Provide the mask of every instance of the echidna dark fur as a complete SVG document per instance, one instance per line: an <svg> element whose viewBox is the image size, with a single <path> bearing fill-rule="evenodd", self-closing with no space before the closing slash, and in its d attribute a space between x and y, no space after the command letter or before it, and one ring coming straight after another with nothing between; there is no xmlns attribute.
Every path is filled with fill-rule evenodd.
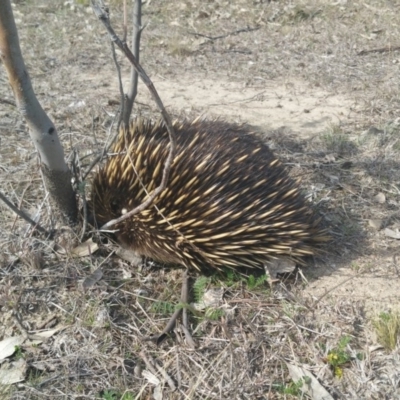
<svg viewBox="0 0 400 400"><path fill-rule="evenodd" d="M257 135L244 126L197 119L193 121L174 122L177 144L176 156L171 167L169 180L166 188L147 209L114 226L117 239L123 246L129 247L138 254L166 263L179 264L199 270L203 267L261 267L271 258L284 256L299 260L306 256L314 254L318 243L326 240L326 236L319 226L319 220L311 210L297 183L289 177L283 165ZM121 131L110 158L95 176L92 184L91 209L99 227L110 220L118 217L142 203L150 192L160 184L165 161L169 151L169 138L164 123L136 120L127 131Z"/></svg>

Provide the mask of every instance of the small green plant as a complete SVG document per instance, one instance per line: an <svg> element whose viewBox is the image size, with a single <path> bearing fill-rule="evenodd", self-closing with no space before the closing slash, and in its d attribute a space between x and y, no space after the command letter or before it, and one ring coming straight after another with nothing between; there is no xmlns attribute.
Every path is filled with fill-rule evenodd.
<svg viewBox="0 0 400 400"><path fill-rule="evenodd" d="M181 57L191 55L192 51L190 44L191 43L183 41L182 39L177 37L174 37L170 39L171 40L167 43L167 47L168 49L170 54L176 56Z"/></svg>
<svg viewBox="0 0 400 400"><path fill-rule="evenodd" d="M258 277L256 277L252 275L248 276L247 281L247 286L249 290L253 290L261 287L265 285L264 284L268 279L267 275L265 274Z"/></svg>
<svg viewBox="0 0 400 400"><path fill-rule="evenodd" d="M322 11L318 10L307 9L300 6L296 6L294 10L292 12L290 16L293 21L297 23L300 22L313 19Z"/></svg>
<svg viewBox="0 0 400 400"><path fill-rule="evenodd" d="M321 136L321 140L325 142L327 150L331 152L339 154L343 154L352 153L356 149L357 145L352 141L350 141L348 136L343 131L340 125L332 124L327 127L327 128Z"/></svg>
<svg viewBox="0 0 400 400"><path fill-rule="evenodd" d="M400 142L397 141L396 140L392 146L393 150L398 151L400 151Z"/></svg>
<svg viewBox="0 0 400 400"><path fill-rule="evenodd" d="M285 315L290 318L293 319L298 312L298 305L284 300L282 302L282 310L284 314Z"/></svg>
<svg viewBox="0 0 400 400"><path fill-rule="evenodd" d="M24 355L22 347L17 345L16 347L15 345L15 351L14 356L16 360L18 360L24 357Z"/></svg>
<svg viewBox="0 0 400 400"><path fill-rule="evenodd" d="M133 393L126 392L121 398L121 400L133 400L137 397L132 394Z"/></svg>
<svg viewBox="0 0 400 400"><path fill-rule="evenodd" d="M295 396L299 396L303 393L301 389L304 383L303 379L300 379L296 382L293 381L287 384L282 384L278 385L278 391L283 394L288 395Z"/></svg>
<svg viewBox="0 0 400 400"><path fill-rule="evenodd" d="M112 389L109 389L102 391L99 398L103 400L132 400L135 398L133 394L128 392L123 393L122 395L119 391Z"/></svg>
<svg viewBox="0 0 400 400"><path fill-rule="evenodd" d="M377 318L373 321L373 325L375 329L377 335L377 339L380 344L387 350L392 350L396 347L400 333L400 313L396 311L397 312L381 312Z"/></svg>
<svg viewBox="0 0 400 400"><path fill-rule="evenodd" d="M342 153L345 151L348 144L348 140L346 136L342 135L343 134L335 135L330 133L326 133L322 137L326 143L326 146L328 150L333 152Z"/></svg>
<svg viewBox="0 0 400 400"><path fill-rule="evenodd" d="M114 389L106 389L100 393L98 398L102 400L132 400L136 399L136 396L131 392L125 392L122 394L118 391Z"/></svg>
<svg viewBox="0 0 400 400"><path fill-rule="evenodd" d="M77 393L84 393L85 389L85 386L81 383L80 383L76 385L75 389Z"/></svg>
<svg viewBox="0 0 400 400"><path fill-rule="evenodd" d="M226 286L229 287L233 287L239 283L243 280L243 276L233 269L227 268L222 272L223 276L223 280Z"/></svg>
<svg viewBox="0 0 400 400"><path fill-rule="evenodd" d="M204 276L199 276L193 284L192 289L193 287L193 293L195 302L199 302L202 300L207 287L211 279Z"/></svg>
<svg viewBox="0 0 400 400"><path fill-rule="evenodd" d="M346 348L351 339L349 336L343 336L339 341L338 346L329 351L326 358L328 363L331 367L334 373L337 378L341 378L343 375L343 366L350 361L351 357L349 353Z"/></svg>
<svg viewBox="0 0 400 400"><path fill-rule="evenodd" d="M163 301L157 301L153 303L151 307L151 312L155 313L159 313L163 315L165 315L172 314L175 310L175 305L171 303Z"/></svg>
<svg viewBox="0 0 400 400"><path fill-rule="evenodd" d="M205 317L209 320L216 321L220 319L221 317L225 315L225 314L224 310L215 308L207 308L205 313Z"/></svg>
<svg viewBox="0 0 400 400"><path fill-rule="evenodd" d="M361 265L355 262L352 262L350 266L351 269L356 272L360 272L362 269L362 267L360 266Z"/></svg>
<svg viewBox="0 0 400 400"><path fill-rule="evenodd" d="M43 377L44 373L40 371L33 368L28 370L27 381L31 386L35 386L40 383L43 379Z"/></svg>
<svg viewBox="0 0 400 400"><path fill-rule="evenodd" d="M268 276L265 274L258 276L251 275L247 276L238 272L238 271L229 268L225 268L220 274L216 275L217 278L225 284L228 288L234 288L238 285L245 283L250 291L259 288L264 285L264 283L268 280Z"/></svg>
<svg viewBox="0 0 400 400"><path fill-rule="evenodd" d="M108 400L115 400L119 399L120 395L117 391L110 389L112 390L105 390L101 395L101 399Z"/></svg>

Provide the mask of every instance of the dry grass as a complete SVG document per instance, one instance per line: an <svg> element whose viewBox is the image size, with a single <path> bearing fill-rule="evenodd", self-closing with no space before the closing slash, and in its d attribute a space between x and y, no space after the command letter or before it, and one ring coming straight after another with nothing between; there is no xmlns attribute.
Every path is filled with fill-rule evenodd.
<svg viewBox="0 0 400 400"><path fill-rule="evenodd" d="M270 286L228 275L208 277L204 282L208 289L223 289L223 299L216 312L192 314L190 321L198 348L188 349L180 332L158 347L143 338L160 332L178 300L181 270L157 267L134 269L126 262L104 251L83 259L72 258L68 242L41 239L0 203L0 340L20 333L61 328L42 345L24 344L10 360L22 357L26 362L25 381L0 390L3 399L21 399L283 399L304 398L301 382L292 380L286 364L301 365L311 372L335 399L397 399L400 392L399 344L392 326L383 325L379 315L390 315L391 303L367 293L366 281L373 287L384 278L385 290L398 293L397 241L386 236L383 230L368 226L377 219L382 228L398 229L399 183L399 51L373 52L358 56L359 51L400 45L400 7L396 1L330 2L313 0L265 2L244 0L203 2L196 0L176 2L153 1L145 8L142 61L150 76L173 80L197 78L236 81L247 87L263 87L267 82L301 80L311 87L351 98L355 105L350 120L342 117L309 139L283 128L266 132L266 138L294 175L302 177L305 190L321 209L336 241L305 273L310 283ZM15 9L24 54L40 101L55 120L68 156L76 148L84 169L103 146L113 122L119 97L105 33L83 0L71 8L67 2L39 1L17 2ZM32 215L39 214L42 225L48 223L50 213L41 184L36 156L20 116L13 106L0 102L0 187L9 198ZM104 277L86 292L82 288L82 281L102 264ZM0 69L1 99L12 99L3 69ZM139 104L138 113L155 116L154 104ZM117 27L121 20L117 2L113 2L113 20ZM330 275L335 284L328 293L320 283ZM143 358L156 360L155 373L150 372ZM375 303L375 314L371 313L371 297ZM375 195L385 194L382 204ZM320 287L320 291L309 291L309 287ZM165 372L173 381L173 385L165 379ZM237 33L246 27L257 29ZM121 59L125 72L129 64Z"/></svg>

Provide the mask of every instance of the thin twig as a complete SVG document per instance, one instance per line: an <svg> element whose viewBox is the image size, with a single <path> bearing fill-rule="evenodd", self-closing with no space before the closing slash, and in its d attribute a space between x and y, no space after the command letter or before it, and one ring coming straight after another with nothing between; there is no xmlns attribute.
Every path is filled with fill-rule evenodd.
<svg viewBox="0 0 400 400"><path fill-rule="evenodd" d="M191 334L190 333L188 323L188 311L186 306L185 306L182 311L182 326L181 326L185 335L187 345L193 349L195 349L195 343ZM186 269L183 275L183 279L181 291L181 301L184 305L188 304L189 284L189 281L188 272Z"/></svg>
<svg viewBox="0 0 400 400"><path fill-rule="evenodd" d="M118 131L115 135L115 136L108 146L101 151L93 160L87 168L86 171L83 176L83 180L85 180L95 166L103 159L110 149L115 139L118 135Z"/></svg>
<svg viewBox="0 0 400 400"><path fill-rule="evenodd" d="M176 386L174 381L173 380L162 366L161 366L155 361L153 361L154 364L157 369L164 379L168 384L171 390L174 391L176 390Z"/></svg>
<svg viewBox="0 0 400 400"><path fill-rule="evenodd" d="M19 216L29 223L30 224L36 229L40 232L50 236L50 232L49 232L39 224L33 220L27 215L13 204L12 202L7 199L5 195L3 195L0 191L0 199Z"/></svg>
<svg viewBox="0 0 400 400"><path fill-rule="evenodd" d="M143 350L139 354L145 363L147 368L156 376L158 375L158 372L162 375L163 379L167 382L171 390L176 390L176 386L172 379L167 373L164 368L163 368L156 363L150 356L149 358Z"/></svg>
<svg viewBox="0 0 400 400"><path fill-rule="evenodd" d="M143 82L145 83L148 88L161 113L169 135L170 143L170 147L168 156L164 166L162 180L159 186L153 191L145 202L117 219L112 220L105 224L101 229L107 229L114 225L127 219L147 208L153 201L166 187L172 162L175 156L176 148L176 141L175 134L170 117L165 108L152 82L134 56L127 45L121 41L112 28L107 13L99 5L95 4L95 0L92 0L92 6L97 16L104 24L109 34L111 39L124 53L135 68Z"/></svg>
<svg viewBox="0 0 400 400"><path fill-rule="evenodd" d="M100 154L99 153L91 163L83 176L82 181L84 181L87 177L91 171L96 165L99 162L107 155L114 142L119 135L119 130L116 130L111 140L110 140L108 145L104 147ZM110 136L113 129L115 119L113 119L113 121L110 127L109 128L109 133L107 139L107 141Z"/></svg>
<svg viewBox="0 0 400 400"><path fill-rule="evenodd" d="M142 359L144 362L146 366L150 371L151 372L155 375L157 375L157 372L155 368L152 363L151 363L149 359L144 351L141 351L139 354Z"/></svg>
<svg viewBox="0 0 400 400"><path fill-rule="evenodd" d="M180 308L176 309L163 331L162 330L161 334L156 337L151 337L147 340L155 340L156 344L158 345L162 343L170 332L174 329L177 320L182 311L182 307L178 307Z"/></svg>
<svg viewBox="0 0 400 400"><path fill-rule="evenodd" d="M29 333L27 329L24 326L21 319L20 318L19 312L17 311L17 307L19 303L19 301L15 306L12 314L16 323L18 326L24 339L26 339L29 337Z"/></svg>
<svg viewBox="0 0 400 400"><path fill-rule="evenodd" d="M193 32L188 32L189 34L194 35L199 37L203 37L211 41L220 40L218 39L223 39L230 36L235 36L241 33L255 31L261 29L259 28L261 27L257 26L252 28L250 27L242 28L226 34L217 36L209 36L204 34Z"/></svg>
<svg viewBox="0 0 400 400"><path fill-rule="evenodd" d="M175 366L176 372L176 378L178 386L179 389L182 385L182 377L180 365L179 354L179 347L177 346L175 347L176 355L176 368Z"/></svg>
<svg viewBox="0 0 400 400"><path fill-rule="evenodd" d="M400 46L387 46L387 47L375 49L365 50L363 50L357 53L358 56L363 55L371 53L381 53L388 52L399 51L400 50Z"/></svg>
<svg viewBox="0 0 400 400"><path fill-rule="evenodd" d="M191 334L188 328L181 324L181 328L183 331L185 335L187 345L192 349L195 349L196 347L195 343Z"/></svg>
<svg viewBox="0 0 400 400"><path fill-rule="evenodd" d="M348 278L340 282L339 283L328 290L315 301L313 303L310 307L310 309L315 310L316 305L325 297L339 287L344 284L351 280L352 280L357 277L358 274L354 276L351 276Z"/></svg>
<svg viewBox="0 0 400 400"><path fill-rule="evenodd" d="M14 101L6 99L4 99L0 98L0 103L6 104L16 107L17 105Z"/></svg>
<svg viewBox="0 0 400 400"><path fill-rule="evenodd" d="M112 56L117 72L119 86L120 98L120 102L121 102L119 110L119 114L116 132L119 132L123 116L123 111L125 107L125 98L123 86L122 82L122 78L120 66L118 62L114 44L115 43L111 42L111 50Z"/></svg>
<svg viewBox="0 0 400 400"><path fill-rule="evenodd" d="M188 303L188 277L187 270L185 270L185 272L183 276L183 279L181 291L181 301L184 305ZM187 330L188 326L188 317L187 308L185 307L183 308L182 319L182 324Z"/></svg>
<svg viewBox="0 0 400 400"><path fill-rule="evenodd" d="M23 202L24 197L26 192L31 185L31 182L29 182L27 186L24 188L22 193L17 208L20 209L21 209ZM14 220L13 224L11 228L11 231L13 231L16 223L17 223L18 217L17 215Z"/></svg>
<svg viewBox="0 0 400 400"><path fill-rule="evenodd" d="M85 183L82 176L82 169L79 155L77 152L75 156L78 167L79 178L77 175L76 180L80 183L78 186L78 190L81 200L82 198L83 218L83 224L80 236L79 241L82 242L84 237L85 236L88 224L88 207L86 198L85 193ZM75 160L73 164L74 166L75 164Z"/></svg>

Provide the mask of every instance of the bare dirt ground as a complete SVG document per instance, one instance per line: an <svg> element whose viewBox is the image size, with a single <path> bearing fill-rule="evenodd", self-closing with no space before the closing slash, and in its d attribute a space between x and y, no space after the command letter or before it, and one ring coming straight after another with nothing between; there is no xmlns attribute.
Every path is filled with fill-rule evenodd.
<svg viewBox="0 0 400 400"><path fill-rule="evenodd" d="M171 114L188 118L199 115L249 123L258 129L294 176L301 176L305 191L320 210L334 240L321 256L303 270L304 280L291 286L259 284L237 278L192 277L199 296L210 288L224 294L219 303L191 319L197 349L188 347L179 333L158 347L142 338L161 331L179 299L180 270L163 268L137 270L121 259L104 252L81 259L71 257L71 244L49 241L35 234L7 208L0 203L0 341L15 336L48 333L49 339L24 340L1 364L0 372L18 366L22 372L18 384L1 386L0 395L7 399L286 399L296 398L329 399L400 399L400 352L397 338L400 324L399 228L400 178L399 152L400 116L400 5L395 0L345 1L197 1L166 2L153 0L144 6L141 60ZM15 1L14 9L25 59L39 99L54 120L69 158L75 149L85 169L108 138L115 124L119 100L118 83L105 31L85 2ZM35 152L20 114L7 100L13 100L4 71L0 68L0 189L15 203L46 225L49 214ZM145 87L140 85L135 113L156 118L158 113ZM104 277L88 291L82 290L82 281L101 265ZM121 30L121 5L112 1L110 8L115 27ZM127 61L118 53L126 83L129 69ZM310 378L303 378L307 371L318 380L320 387ZM329 394L314 391L323 387ZM303 368L297 376L293 368Z"/></svg>

